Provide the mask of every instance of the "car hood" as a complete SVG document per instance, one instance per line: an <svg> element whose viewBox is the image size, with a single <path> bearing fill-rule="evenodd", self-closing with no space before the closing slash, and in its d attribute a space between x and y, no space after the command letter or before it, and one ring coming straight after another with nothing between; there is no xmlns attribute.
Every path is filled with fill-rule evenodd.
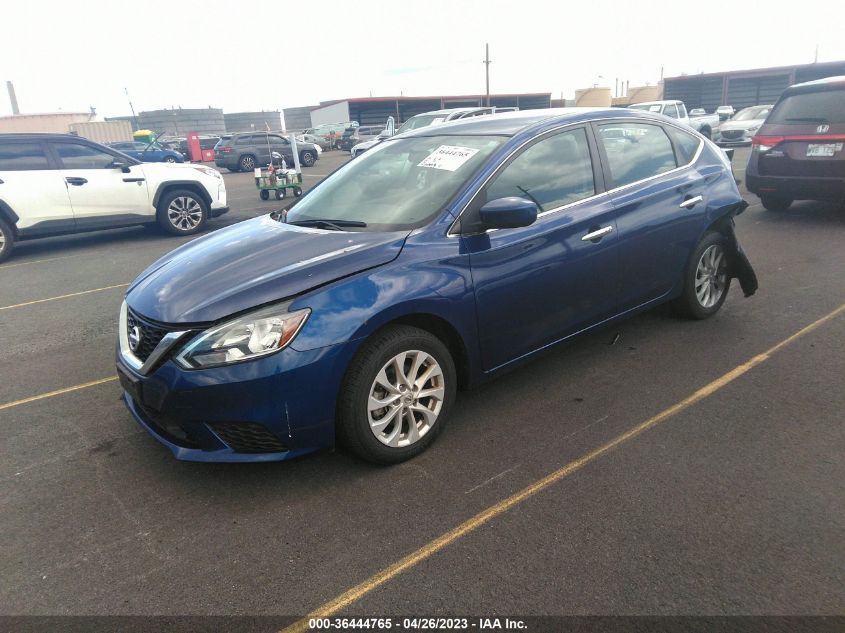
<svg viewBox="0 0 845 633"><path fill-rule="evenodd" d="M146 318L164 323L191 324L212 322L257 306L291 297L323 284L394 260L401 251L409 231L393 232L363 232L329 231L280 223L268 215L239 223L183 245L152 264L130 286L125 299L134 312Z"/></svg>
<svg viewBox="0 0 845 633"><path fill-rule="evenodd" d="M747 119L749 120L733 121L726 121L719 126L719 130L746 130L753 127L762 125L764 119Z"/></svg>

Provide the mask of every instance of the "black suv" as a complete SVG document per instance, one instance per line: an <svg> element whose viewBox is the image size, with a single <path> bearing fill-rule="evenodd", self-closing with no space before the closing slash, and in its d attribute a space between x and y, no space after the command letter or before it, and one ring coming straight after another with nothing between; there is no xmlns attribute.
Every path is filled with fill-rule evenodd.
<svg viewBox="0 0 845 633"><path fill-rule="evenodd" d="M283 156L288 166L293 166L293 155L289 139L277 133L246 133L234 135L228 142L218 144L215 150L215 164L219 167L224 167L233 172L244 171L251 171L257 167L264 167L270 163L271 157L271 152L276 152ZM297 149L301 166L310 167L319 159L319 151L314 144L297 142Z"/></svg>
<svg viewBox="0 0 845 633"><path fill-rule="evenodd" d="M752 151L746 173L747 188L760 197L762 204L769 211L785 211L795 199L845 201L845 75L794 85L784 92L752 140Z"/></svg>

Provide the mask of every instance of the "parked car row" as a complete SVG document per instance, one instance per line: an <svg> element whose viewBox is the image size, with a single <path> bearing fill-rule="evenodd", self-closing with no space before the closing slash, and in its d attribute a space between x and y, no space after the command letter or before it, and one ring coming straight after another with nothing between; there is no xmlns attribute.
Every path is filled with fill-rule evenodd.
<svg viewBox="0 0 845 633"><path fill-rule="evenodd" d="M484 115L516 111L517 107L492 107L468 107L444 109L422 113L411 117L402 124L395 133L401 133L416 129L450 121L461 120ZM373 147L383 140L392 136L394 132L381 126L370 129L363 135L358 135L359 142L351 146L349 150L353 158Z"/></svg>

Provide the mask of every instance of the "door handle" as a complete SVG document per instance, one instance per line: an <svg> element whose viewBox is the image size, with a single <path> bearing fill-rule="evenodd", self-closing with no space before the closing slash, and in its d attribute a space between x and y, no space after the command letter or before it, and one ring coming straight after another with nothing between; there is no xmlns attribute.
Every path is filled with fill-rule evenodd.
<svg viewBox="0 0 845 633"><path fill-rule="evenodd" d="M692 208L698 203L703 201L703 196L697 194L697 196L685 198L683 202L680 203L679 207L685 209Z"/></svg>
<svg viewBox="0 0 845 633"><path fill-rule="evenodd" d="M600 240L604 236L608 234L613 231L613 226L607 226L602 228L592 231L581 238L582 241L589 241Z"/></svg>
<svg viewBox="0 0 845 633"><path fill-rule="evenodd" d="M87 179L80 177L67 177L66 180L67 183L76 186L81 186L87 183Z"/></svg>
<svg viewBox="0 0 845 633"><path fill-rule="evenodd" d="M146 179L145 178L135 177L132 177L128 178L123 178L123 182L131 183L138 182L142 182Z"/></svg>

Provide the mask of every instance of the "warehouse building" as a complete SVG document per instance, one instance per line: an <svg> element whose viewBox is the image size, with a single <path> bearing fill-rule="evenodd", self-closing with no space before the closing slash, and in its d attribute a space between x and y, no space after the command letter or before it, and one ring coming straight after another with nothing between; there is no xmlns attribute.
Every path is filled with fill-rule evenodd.
<svg viewBox="0 0 845 633"><path fill-rule="evenodd" d="M285 125L290 129L300 129L326 124L356 121L363 125L383 125L388 116L393 116L398 125L411 117L424 112L448 108L484 106L486 102L486 95L465 95L414 97L403 96L385 97L354 98L322 102L307 109L301 107L284 109ZM522 94L490 94L490 105L498 107L517 107L521 110L549 108L551 104L551 93L526 93Z"/></svg>
<svg viewBox="0 0 845 633"><path fill-rule="evenodd" d="M688 108L703 108L711 113L721 105L731 105L737 110L748 106L774 103L786 87L794 84L839 75L845 75L845 61L839 61L791 66L672 77L664 78L663 99L681 99Z"/></svg>

